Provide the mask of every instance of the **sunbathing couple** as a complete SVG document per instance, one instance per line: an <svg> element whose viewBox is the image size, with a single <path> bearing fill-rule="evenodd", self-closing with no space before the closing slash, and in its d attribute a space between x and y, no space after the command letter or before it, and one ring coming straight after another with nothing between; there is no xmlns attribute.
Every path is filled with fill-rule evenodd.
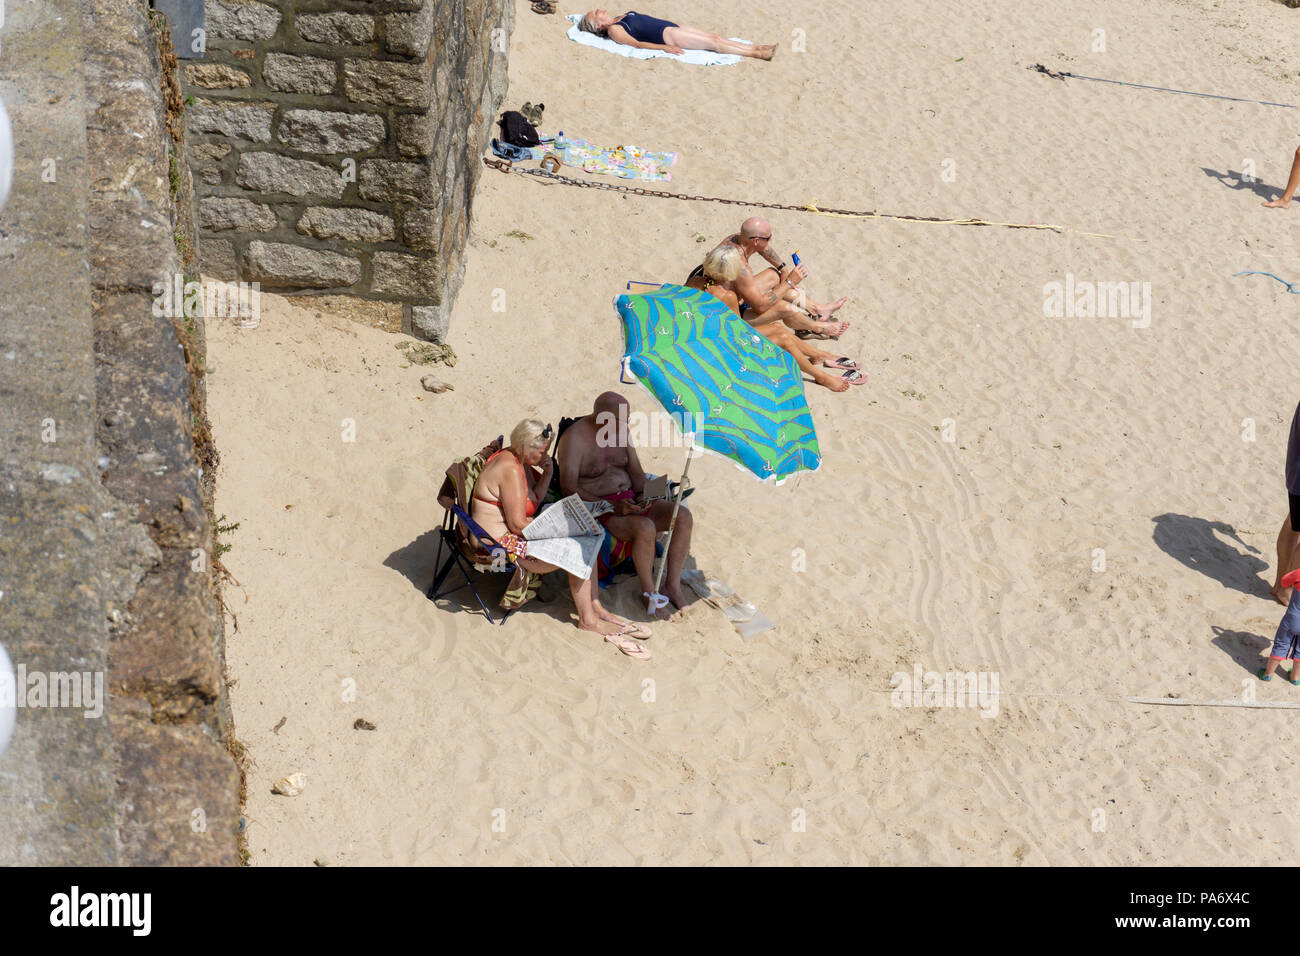
<svg viewBox="0 0 1300 956"><path fill-rule="evenodd" d="M473 487L471 517L504 548L512 560L531 572L542 574L557 570L556 566L528 556L523 530L537 511L549 487L557 458L562 495L578 494L585 501L609 501L615 510L597 519L616 541L628 545L650 615L664 621L671 617L671 608L684 608L680 576L690 546L692 518L688 508L680 507L668 553L662 595L654 594L653 577L656 539L669 526L672 501L644 499L646 476L627 437L628 403L624 397L608 391L597 398L591 414L572 423L557 444L555 460L548 453L553 434L550 426L534 420L521 421L512 432L509 445L489 458ZM603 607L595 592L591 572L584 578L569 574L570 589L578 612L578 628L599 633L626 655L649 661L651 652L632 638L651 638L651 629L617 616Z"/></svg>
<svg viewBox="0 0 1300 956"><path fill-rule="evenodd" d="M856 362L845 356L838 357L805 341L798 333L838 338L850 325L832 318L845 301L844 297L828 305L810 301L798 285L809 274L805 265L787 266L771 247L771 225L763 219L749 218L742 225L740 230L713 249L685 281L687 286L707 291L728 305L735 314L794 357L801 371L812 377L815 382L837 392L847 390L850 385L865 384L867 377ZM756 274L752 271L747 260L757 253L772 265Z"/></svg>

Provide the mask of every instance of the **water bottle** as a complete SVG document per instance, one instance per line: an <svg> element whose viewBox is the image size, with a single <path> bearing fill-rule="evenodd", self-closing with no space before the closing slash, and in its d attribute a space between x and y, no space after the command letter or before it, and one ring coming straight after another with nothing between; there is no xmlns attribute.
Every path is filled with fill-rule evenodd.
<svg viewBox="0 0 1300 956"><path fill-rule="evenodd" d="M560 130L554 140L554 153L563 163L567 159L566 155L567 141L563 130Z"/></svg>

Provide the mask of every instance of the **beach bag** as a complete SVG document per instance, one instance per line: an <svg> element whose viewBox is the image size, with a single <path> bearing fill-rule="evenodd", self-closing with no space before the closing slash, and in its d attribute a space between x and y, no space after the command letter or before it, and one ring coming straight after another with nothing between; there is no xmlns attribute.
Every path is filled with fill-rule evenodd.
<svg viewBox="0 0 1300 956"><path fill-rule="evenodd" d="M502 114L500 121L501 139L512 145L520 147L534 147L540 145L540 139L534 126L520 113L516 111L507 111Z"/></svg>

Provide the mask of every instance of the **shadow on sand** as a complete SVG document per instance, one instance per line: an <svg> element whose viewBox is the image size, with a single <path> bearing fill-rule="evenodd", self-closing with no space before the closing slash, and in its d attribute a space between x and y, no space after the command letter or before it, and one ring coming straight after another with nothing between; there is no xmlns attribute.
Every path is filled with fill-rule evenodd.
<svg viewBox="0 0 1300 956"><path fill-rule="evenodd" d="M1211 642L1218 647L1251 676L1255 676L1259 668L1263 665L1267 652L1272 646L1272 639L1252 632L1232 630L1213 626L1214 637Z"/></svg>
<svg viewBox="0 0 1300 956"><path fill-rule="evenodd" d="M1204 174L1218 181L1225 187L1236 191L1249 190L1253 192L1263 200L1272 200L1281 195L1284 190L1280 187L1269 186L1257 179L1248 182L1240 171L1220 171L1204 167L1200 167Z"/></svg>
<svg viewBox="0 0 1300 956"><path fill-rule="evenodd" d="M1160 549L1185 565L1230 588L1249 595L1269 597L1270 582L1258 576L1268 571L1270 565L1259 557L1260 552L1242 541L1233 527L1223 522L1213 522L1205 519L1170 513L1153 517L1153 540ZM1231 539L1240 549L1227 542L1221 535Z"/></svg>

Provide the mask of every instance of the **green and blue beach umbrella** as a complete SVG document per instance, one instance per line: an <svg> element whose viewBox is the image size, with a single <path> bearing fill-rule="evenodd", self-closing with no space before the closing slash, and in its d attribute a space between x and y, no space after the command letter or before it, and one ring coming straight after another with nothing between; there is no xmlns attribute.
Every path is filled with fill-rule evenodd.
<svg viewBox="0 0 1300 956"><path fill-rule="evenodd" d="M694 433L694 445L728 458L761 480L779 480L820 467L821 455L800 372L792 356L736 317L724 303L708 293L667 283L648 293L619 296L614 304L622 320L625 337L624 365L674 418L684 433Z"/></svg>

